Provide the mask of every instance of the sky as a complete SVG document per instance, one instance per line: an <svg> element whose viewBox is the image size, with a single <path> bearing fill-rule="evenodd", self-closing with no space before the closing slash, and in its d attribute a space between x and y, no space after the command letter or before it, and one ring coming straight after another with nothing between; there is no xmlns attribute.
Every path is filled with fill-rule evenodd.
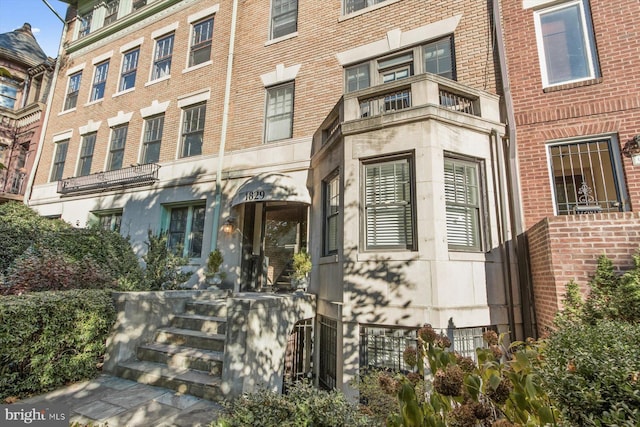
<svg viewBox="0 0 640 427"><path fill-rule="evenodd" d="M0 0L0 34L12 31L21 27L27 22L31 24L34 35L39 44L47 55L53 58L57 57L57 54L63 27L63 24L47 6L44 0ZM56 11L64 19L66 12L67 4L57 0L46 0Z"/></svg>

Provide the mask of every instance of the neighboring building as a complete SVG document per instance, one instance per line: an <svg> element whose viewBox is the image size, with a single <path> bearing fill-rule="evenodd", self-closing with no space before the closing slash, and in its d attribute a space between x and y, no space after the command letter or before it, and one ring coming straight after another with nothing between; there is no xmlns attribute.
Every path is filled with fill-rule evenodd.
<svg viewBox="0 0 640 427"><path fill-rule="evenodd" d="M45 114L45 105L53 72L53 60L46 55L37 42L27 22L22 27L11 32L0 34L0 162L4 167L0 172L0 203L10 200L22 201L32 168Z"/></svg>
<svg viewBox="0 0 640 427"><path fill-rule="evenodd" d="M314 265L308 291L317 295L315 368L320 385L345 389L360 369L372 366L402 369L402 350L418 326L428 323L451 334L457 351L473 351L485 327L493 327L523 339L523 321L513 238L518 215L509 204L519 190L506 164L510 156L501 101L502 88L491 2L405 0L312 2L274 0L270 2L171 0L69 1L78 14L69 23L38 169L28 203L43 215L59 217L80 226L95 222L129 236L141 255L148 230L167 232L170 246L189 257L196 285L204 280L202 268L210 251L217 246L224 254L225 285L236 291L290 290L290 262L294 252L309 250Z"/></svg>
<svg viewBox="0 0 640 427"><path fill-rule="evenodd" d="M640 112L640 40L637 19L640 14L640 3L635 0L520 0L501 2L510 91L513 102L514 123L521 181L521 197L531 260L530 264L539 332L544 333L561 303L566 283L573 279L584 286L594 273L598 255L607 254L619 268L626 269L632 261L631 255L640 247Z"/></svg>

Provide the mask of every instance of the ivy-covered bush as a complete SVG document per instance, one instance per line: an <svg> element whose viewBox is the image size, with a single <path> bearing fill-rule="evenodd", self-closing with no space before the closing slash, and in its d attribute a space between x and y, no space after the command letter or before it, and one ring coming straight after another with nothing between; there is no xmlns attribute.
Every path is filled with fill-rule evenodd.
<svg viewBox="0 0 640 427"><path fill-rule="evenodd" d="M92 378L98 374L105 348L106 339L115 319L115 309L109 292L102 290L73 290L58 292L41 292L18 296L0 296L0 402L9 397L22 397L55 389L69 382Z"/></svg>
<svg viewBox="0 0 640 427"><path fill-rule="evenodd" d="M213 423L211 427L251 427L255 426L270 427L308 426L321 427L347 427L370 426L374 425L371 420L358 411L357 405L349 402L343 394L335 390L330 392L319 390L306 382L299 382L290 386L286 395L264 390L254 393L241 396L226 405L228 410L217 421Z"/></svg>
<svg viewBox="0 0 640 427"><path fill-rule="evenodd" d="M18 294L31 291L52 290L80 288L119 288L124 290L137 287L142 280L142 271L128 239L115 232L95 227L84 229L75 228L60 220L43 218L31 209L20 203L14 202L0 205L0 236L0 294Z"/></svg>

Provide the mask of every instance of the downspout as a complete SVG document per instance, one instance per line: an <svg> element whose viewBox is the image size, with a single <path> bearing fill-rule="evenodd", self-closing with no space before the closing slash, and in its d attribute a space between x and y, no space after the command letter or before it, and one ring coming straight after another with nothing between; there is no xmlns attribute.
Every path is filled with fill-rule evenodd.
<svg viewBox="0 0 640 427"><path fill-rule="evenodd" d="M218 158L218 167L216 173L215 198L212 233L211 250L213 251L217 248L221 209L221 197L222 175L227 134L228 120L230 104L230 95L231 89L236 30L237 22L237 16L238 0L233 0L228 57L222 118L220 144Z"/></svg>
<svg viewBox="0 0 640 427"><path fill-rule="evenodd" d="M512 95L510 90L501 17L500 0L493 0L493 17L496 34L496 42L500 66L502 86L507 120L507 129L508 139L502 141L502 147L505 163L505 172L507 180L507 200L509 208L509 219L512 236L516 241L514 249L517 264L522 307L523 331L526 336L535 336L535 319L533 307L533 299L530 293L531 288L528 270L528 255L523 227L523 220L519 184L519 171L517 158L516 127ZM510 305L513 309L513 300Z"/></svg>
<svg viewBox="0 0 640 427"><path fill-rule="evenodd" d="M25 195L23 201L28 206L32 192L32 188L40 161L45 141L47 127L50 116L55 91L62 57L64 50L64 39L68 29L68 22L61 18L49 4L45 0L44 2L63 23L63 27L60 39L58 54L55 63L52 80L49 86L49 90L46 103L45 116L43 120L38 144L36 154L31 172L30 172L27 186L25 191ZM44 87L44 79L42 83Z"/></svg>

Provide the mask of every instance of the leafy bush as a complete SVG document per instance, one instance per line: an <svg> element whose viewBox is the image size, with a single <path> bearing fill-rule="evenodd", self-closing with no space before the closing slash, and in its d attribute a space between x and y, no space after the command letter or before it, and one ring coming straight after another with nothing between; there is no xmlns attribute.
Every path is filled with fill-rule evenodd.
<svg viewBox="0 0 640 427"><path fill-rule="evenodd" d="M115 309L109 292L101 290L73 290L60 292L42 292L19 296L8 296L0 297L0 367L0 400L12 396L22 397L55 389L69 382L92 378L98 374L107 336L115 320Z"/></svg>
<svg viewBox="0 0 640 427"><path fill-rule="evenodd" d="M165 233L154 235L150 229L148 232L147 253L142 257L145 262L144 276L141 284L138 290L159 290L176 289L189 278L191 274L182 271L181 267L189 261L177 255L171 251L167 244L167 237Z"/></svg>
<svg viewBox="0 0 640 427"><path fill-rule="evenodd" d="M222 415L212 426L221 427L249 427L258 426L267 427L306 426L324 427L355 426L372 426L371 420L359 412L356 405L349 402L343 394L335 390L329 392L316 389L307 382L300 382L290 386L287 396L264 390L254 393L241 396L227 404L227 413Z"/></svg>
<svg viewBox="0 0 640 427"><path fill-rule="evenodd" d="M358 381L352 385L358 390L361 404L361 410L367 414L376 421L376 425L385 425L387 418L390 414L395 414L399 413L399 405L397 400L394 395L391 395L381 388L380 383L386 381L388 382L390 374L384 371L373 370L359 376Z"/></svg>
<svg viewBox="0 0 640 427"><path fill-rule="evenodd" d="M556 328L547 339L547 347L544 353L545 362L541 370L541 376L549 393L568 420L577 425L604 425L635 426L640 425L640 253L634 256L634 268L623 275L616 274L612 262L605 256L600 257L594 277L589 283L590 291L584 302L577 284L569 282L563 303L564 309L555 317Z"/></svg>
<svg viewBox="0 0 640 427"><path fill-rule="evenodd" d="M541 377L546 388L565 416L574 425L612 425L614 419L617 425L637 426L640 421L640 348L640 324L609 320L601 320L595 324L581 323L568 324L556 331L548 338L546 350L544 354L546 362L541 371Z"/></svg>
<svg viewBox="0 0 640 427"><path fill-rule="evenodd" d="M0 275L6 277L3 293L14 294L34 290L109 287L137 286L141 280L142 273L136 256L128 240L115 232L95 227L84 229L74 228L62 221L44 218L21 203L5 203L0 206L0 232L3 237L0 241Z"/></svg>
<svg viewBox="0 0 640 427"><path fill-rule="evenodd" d="M406 375L401 374L380 382L380 386L389 393L397 396L400 406L400 412L388 418L388 426L437 426L522 425L530 426L557 425L560 414L552 405L536 374L536 368L539 363L539 351L534 341L513 343L508 349L502 345L502 338L492 331L485 333L484 339L490 347L476 350L479 363L446 350L451 344L446 336L438 334L427 324L418 331L418 348L410 347L405 351L404 360L410 366L417 366L419 372ZM421 381L425 374L424 360L428 362L428 375L425 387Z"/></svg>

